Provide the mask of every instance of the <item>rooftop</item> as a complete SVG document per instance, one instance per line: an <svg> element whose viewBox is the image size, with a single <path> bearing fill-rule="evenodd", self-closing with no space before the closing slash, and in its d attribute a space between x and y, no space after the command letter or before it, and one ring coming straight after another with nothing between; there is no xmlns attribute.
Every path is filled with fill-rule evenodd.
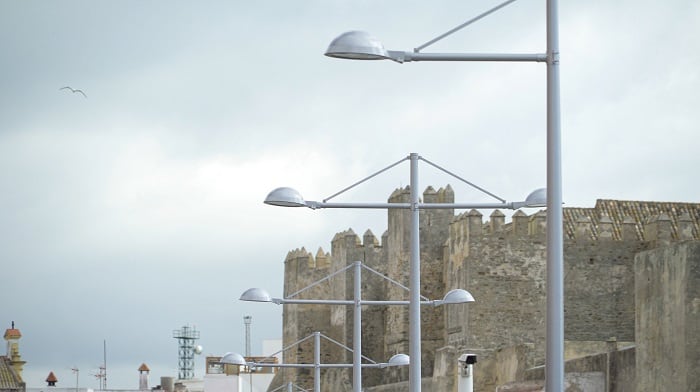
<svg viewBox="0 0 700 392"><path fill-rule="evenodd" d="M24 388L24 384L16 372L11 363L10 359L5 356L0 356L0 390L20 390Z"/></svg>
<svg viewBox="0 0 700 392"><path fill-rule="evenodd" d="M4 336L5 340L14 339L18 339L22 336L19 330L14 328L9 328L11 329L6 329Z"/></svg>

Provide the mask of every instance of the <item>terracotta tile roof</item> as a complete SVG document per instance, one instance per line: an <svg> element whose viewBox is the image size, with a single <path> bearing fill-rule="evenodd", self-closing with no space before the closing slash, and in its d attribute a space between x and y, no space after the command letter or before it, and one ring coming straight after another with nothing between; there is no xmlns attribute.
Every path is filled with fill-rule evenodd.
<svg viewBox="0 0 700 392"><path fill-rule="evenodd" d="M5 339L18 339L22 336L19 330L14 328L8 328L10 329L6 329L4 336Z"/></svg>
<svg viewBox="0 0 700 392"><path fill-rule="evenodd" d="M678 239L678 223L681 218L690 219L693 227L693 237L697 240L700 236L700 203L653 202L645 201L629 201L598 199L594 208L573 208L565 207L563 213L565 238L574 239L575 223L582 218L590 219L592 226L592 236L597 240L598 226L602 218L609 217L612 222L614 239L620 239L622 224L625 218L630 218L634 221L638 239L643 241L644 225L661 214L668 216L672 227L672 235L673 239Z"/></svg>
<svg viewBox="0 0 700 392"><path fill-rule="evenodd" d="M24 390L25 386L20 378L11 364L11 360L5 356L0 356L0 390Z"/></svg>
<svg viewBox="0 0 700 392"><path fill-rule="evenodd" d="M57 378L53 372L52 370L47 377L45 381L48 382L52 382L54 383L58 381Z"/></svg>
<svg viewBox="0 0 700 392"><path fill-rule="evenodd" d="M142 363L138 369L138 371L143 371L150 372L150 370L148 366L144 363Z"/></svg>

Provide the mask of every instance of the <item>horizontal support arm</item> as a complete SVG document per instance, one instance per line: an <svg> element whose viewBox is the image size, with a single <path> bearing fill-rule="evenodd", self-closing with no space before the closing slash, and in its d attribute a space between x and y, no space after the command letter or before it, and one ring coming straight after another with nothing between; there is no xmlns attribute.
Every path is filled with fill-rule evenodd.
<svg viewBox="0 0 700 392"><path fill-rule="evenodd" d="M517 209L523 207L525 203L504 202L506 203L418 203L416 207L419 209L500 209ZM410 209L410 203L328 203L312 201L306 201L307 206L312 209L328 209L332 208L351 209Z"/></svg>
<svg viewBox="0 0 700 392"><path fill-rule="evenodd" d="M500 209L498 208L507 209L514 209L514 203L505 202L507 203L419 203L417 206L418 209Z"/></svg>
<svg viewBox="0 0 700 392"><path fill-rule="evenodd" d="M295 364L285 363L279 364L261 363L247 362L246 365L250 367L263 367L286 368L317 368L315 367L324 368L349 368L353 367L353 364L317 364L319 365L311 364ZM383 368L391 366L400 366L398 365L392 365L388 363L365 363L361 364L361 368Z"/></svg>
<svg viewBox="0 0 700 392"><path fill-rule="evenodd" d="M547 62L547 55L542 53L526 54L510 53L495 53L491 54L487 53L430 53L412 52L388 51L389 56L394 60L400 63L415 61L461 61L484 62Z"/></svg>
<svg viewBox="0 0 700 392"><path fill-rule="evenodd" d="M354 305L356 301L350 300L326 300L304 299L285 299L273 298L272 302L276 304L307 304L330 305ZM361 305L382 305L386 306L397 305L407 306L411 302L407 300L361 300L357 302ZM443 300L429 300L427 301L421 301L420 304L425 305L437 306L442 304Z"/></svg>
<svg viewBox="0 0 700 392"><path fill-rule="evenodd" d="M306 201L307 206L312 209L332 208L363 209L409 209L411 204L407 203L330 203L311 201Z"/></svg>

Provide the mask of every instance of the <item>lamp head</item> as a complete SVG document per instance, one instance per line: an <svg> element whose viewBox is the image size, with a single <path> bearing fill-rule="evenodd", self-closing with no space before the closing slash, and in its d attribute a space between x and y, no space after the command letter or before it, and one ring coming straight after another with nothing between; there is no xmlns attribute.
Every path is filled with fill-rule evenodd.
<svg viewBox="0 0 700 392"><path fill-rule="evenodd" d="M512 202L512 209L527 208L535 208L546 207L547 203L547 188L539 188L532 192L527 196L525 201L517 202Z"/></svg>
<svg viewBox="0 0 700 392"><path fill-rule="evenodd" d="M447 292L442 301L443 304L455 304L473 302L475 301L472 295L468 291L461 289L454 289Z"/></svg>
<svg viewBox="0 0 700 392"><path fill-rule="evenodd" d="M298 191L292 188L286 187L279 187L270 192L267 196L264 201L265 204L287 207L302 207L307 206L306 202Z"/></svg>
<svg viewBox="0 0 700 392"><path fill-rule="evenodd" d="M246 362L243 356L237 353L233 352L228 352L220 359L220 363L238 365L246 365Z"/></svg>
<svg viewBox="0 0 700 392"><path fill-rule="evenodd" d="M525 201L525 207L536 208L542 207L546 207L547 203L547 188L539 188L532 192L528 195Z"/></svg>
<svg viewBox="0 0 700 392"><path fill-rule="evenodd" d="M395 354L389 359L388 364L391 366L400 366L409 365L410 363L410 358L408 355L404 354Z"/></svg>
<svg viewBox="0 0 700 392"><path fill-rule="evenodd" d="M381 42L367 32L361 31L350 31L342 34L333 40L329 46L325 54L327 56L337 58L361 60L374 60L391 59L389 54Z"/></svg>
<svg viewBox="0 0 700 392"><path fill-rule="evenodd" d="M257 302L272 302L272 299L270 295L266 290L259 288L250 288L243 293L238 300L246 301Z"/></svg>

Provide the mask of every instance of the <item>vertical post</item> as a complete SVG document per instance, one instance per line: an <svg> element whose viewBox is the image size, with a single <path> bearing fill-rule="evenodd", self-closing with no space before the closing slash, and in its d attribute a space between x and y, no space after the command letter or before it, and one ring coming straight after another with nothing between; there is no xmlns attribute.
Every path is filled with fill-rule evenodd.
<svg viewBox="0 0 700 392"><path fill-rule="evenodd" d="M466 364L462 365L460 362L459 367L460 368L459 373L458 385L457 392L473 392L473 364Z"/></svg>
<svg viewBox="0 0 700 392"><path fill-rule="evenodd" d="M562 199L561 143L559 67L558 7L557 0L547 0L547 243L546 336L545 390L550 391L564 391L564 336L563 305L564 301L563 278L563 222Z"/></svg>
<svg viewBox="0 0 700 392"><path fill-rule="evenodd" d="M466 388L465 392L473 392L473 365L468 363L467 368L467 379Z"/></svg>
<svg viewBox="0 0 700 392"><path fill-rule="evenodd" d="M419 201L418 182L418 159L419 157L417 153L410 153L410 212L411 216L410 220L411 224L410 241L410 283L409 287L410 291L409 306L409 353L410 357L409 372L409 392L421 392L421 335L420 312L420 253L419 220L419 212L418 205Z"/></svg>
<svg viewBox="0 0 700 392"><path fill-rule="evenodd" d="M320 383L320 332L314 332L314 388L314 392L321 392Z"/></svg>
<svg viewBox="0 0 700 392"><path fill-rule="evenodd" d="M104 339L103 342L103 364L104 368L103 379L103 389L107 390L107 376L106 349L106 339Z"/></svg>
<svg viewBox="0 0 700 392"><path fill-rule="evenodd" d="M360 261L356 261L354 266L353 281L354 302L353 325L353 392L361 392L362 377L361 372L361 290L361 273L362 265Z"/></svg>

